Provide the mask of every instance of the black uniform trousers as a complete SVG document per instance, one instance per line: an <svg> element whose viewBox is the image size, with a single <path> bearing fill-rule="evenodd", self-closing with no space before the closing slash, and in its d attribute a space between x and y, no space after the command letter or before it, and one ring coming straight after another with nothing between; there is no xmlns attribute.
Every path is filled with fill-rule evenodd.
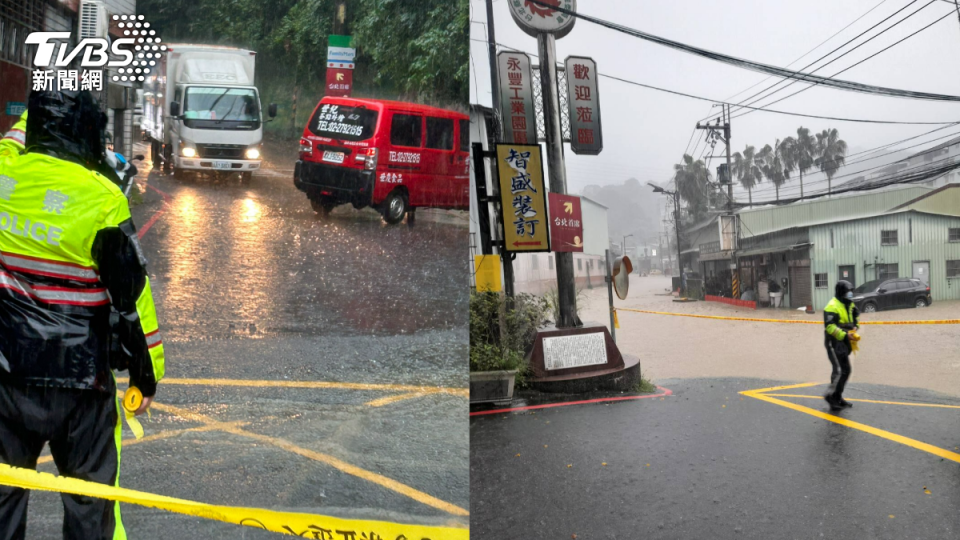
<svg viewBox="0 0 960 540"><path fill-rule="evenodd" d="M845 341L837 341L828 336L828 340L825 344L827 354L832 366L831 383L827 395L831 395L836 399L841 399L846 384L852 372L850 361L850 348Z"/></svg>
<svg viewBox="0 0 960 540"><path fill-rule="evenodd" d="M98 391L21 385L0 379L0 462L17 467L35 469L44 444L48 441L52 456L60 475L110 485L117 485L119 470L119 413L116 395ZM119 504L114 501L62 493L64 511L63 538L73 540L113 540L115 533L125 536L119 516ZM28 498L29 492L23 489L0 486L0 540L20 540L25 539Z"/></svg>

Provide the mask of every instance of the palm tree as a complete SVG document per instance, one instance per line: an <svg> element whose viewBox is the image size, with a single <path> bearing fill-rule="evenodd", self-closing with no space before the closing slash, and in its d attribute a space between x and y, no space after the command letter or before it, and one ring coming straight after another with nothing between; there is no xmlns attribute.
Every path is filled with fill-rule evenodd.
<svg viewBox="0 0 960 540"><path fill-rule="evenodd" d="M815 163L820 170L825 173L828 179L828 195L832 190L832 178L840 167L844 165L847 148L847 143L839 138L837 129L822 130L822 132L816 135L817 143L817 156Z"/></svg>
<svg viewBox="0 0 960 540"><path fill-rule="evenodd" d="M761 163L761 171L765 177L774 184L776 191L776 200L779 201L779 187L784 184L789 180L792 170L786 156L790 149L786 140L784 141L777 139L773 148L768 144L762 149L758 157Z"/></svg>
<svg viewBox="0 0 960 540"><path fill-rule="evenodd" d="M688 205L688 210L696 222L705 215L708 208L708 195L710 175L709 170L702 160L695 160L689 155L683 155L683 162L674 166L675 171L674 180L680 195Z"/></svg>
<svg viewBox="0 0 960 540"><path fill-rule="evenodd" d="M759 164L756 158L756 151L754 146L747 145L743 153L736 152L732 155L733 161L732 165L733 173L744 187L748 189L749 205L752 206L752 188L762 181L763 177Z"/></svg>
<svg viewBox="0 0 960 540"><path fill-rule="evenodd" d="M786 157L789 168L798 170L800 175L800 196L803 197L803 185L802 180L803 174L813 166L815 157L817 153L817 146L815 138L811 136L808 128L800 127L797 130L797 138L789 137L784 141L787 150Z"/></svg>

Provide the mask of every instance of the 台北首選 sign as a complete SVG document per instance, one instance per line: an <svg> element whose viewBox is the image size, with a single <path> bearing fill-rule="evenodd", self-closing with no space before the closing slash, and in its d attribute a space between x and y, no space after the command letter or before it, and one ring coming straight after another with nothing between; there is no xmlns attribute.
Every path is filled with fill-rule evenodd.
<svg viewBox="0 0 960 540"><path fill-rule="evenodd" d="M553 252L583 252L583 229L581 205L581 201L579 197L555 193L549 193L550 233L552 248Z"/></svg>
<svg viewBox="0 0 960 540"><path fill-rule="evenodd" d="M539 0L539 2L533 2L529 0L507 0L511 13L515 21L526 33L535 37L539 33L553 33L557 39L563 37L571 31L577 18L554 8L561 8L570 12L576 12L576 0Z"/></svg>
<svg viewBox="0 0 960 540"><path fill-rule="evenodd" d="M598 155L602 149L602 136L596 65L591 58L569 56L565 61L565 66L568 95L567 94L571 149L575 154Z"/></svg>
<svg viewBox="0 0 960 540"><path fill-rule="evenodd" d="M525 53L503 51L498 54L498 68L500 81L501 111L504 129L503 140L511 143L524 144L536 144L537 138L535 108L533 97L531 66L529 58Z"/></svg>
<svg viewBox="0 0 960 540"><path fill-rule="evenodd" d="M501 215L506 251L515 252L549 252L549 229L541 151L539 146L512 144L497 144L497 151L500 197L502 208Z"/></svg>

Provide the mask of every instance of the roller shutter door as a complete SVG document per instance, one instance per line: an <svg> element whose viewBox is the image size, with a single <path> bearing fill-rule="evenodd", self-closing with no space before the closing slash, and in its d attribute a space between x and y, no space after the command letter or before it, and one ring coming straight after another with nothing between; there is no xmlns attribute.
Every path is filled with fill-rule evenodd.
<svg viewBox="0 0 960 540"><path fill-rule="evenodd" d="M812 296L810 267L793 267L789 268L790 290L790 306L794 308L804 307L812 304Z"/></svg>

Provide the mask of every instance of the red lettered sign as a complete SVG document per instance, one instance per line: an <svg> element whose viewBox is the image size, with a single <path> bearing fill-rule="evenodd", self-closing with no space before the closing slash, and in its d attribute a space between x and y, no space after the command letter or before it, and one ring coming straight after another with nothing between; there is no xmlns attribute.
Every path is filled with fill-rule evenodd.
<svg viewBox="0 0 960 540"><path fill-rule="evenodd" d="M583 252L583 231L581 201L579 197L552 193L548 193L549 206L551 245L553 252Z"/></svg>
<svg viewBox="0 0 960 540"><path fill-rule="evenodd" d="M352 91L352 69L338 68L332 68L328 67L326 71L326 96L350 96Z"/></svg>

